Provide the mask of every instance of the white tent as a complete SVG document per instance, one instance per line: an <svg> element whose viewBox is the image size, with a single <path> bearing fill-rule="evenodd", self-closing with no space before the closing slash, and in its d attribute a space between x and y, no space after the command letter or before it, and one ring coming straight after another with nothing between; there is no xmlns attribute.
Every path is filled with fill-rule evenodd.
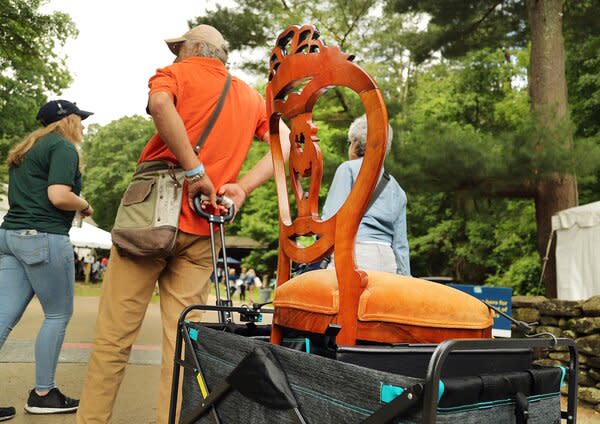
<svg viewBox="0 0 600 424"><path fill-rule="evenodd" d="M110 232L105 231L84 221L80 227L72 226L69 232L69 236L72 243L75 247L82 247L93 248L110 249L112 246L112 241Z"/></svg>
<svg viewBox="0 0 600 424"><path fill-rule="evenodd" d="M557 295L559 299L570 300L586 300L591 297L600 294L600 201L577 207L563 210L552 217L552 228L557 234L556 258L557 278Z"/></svg>

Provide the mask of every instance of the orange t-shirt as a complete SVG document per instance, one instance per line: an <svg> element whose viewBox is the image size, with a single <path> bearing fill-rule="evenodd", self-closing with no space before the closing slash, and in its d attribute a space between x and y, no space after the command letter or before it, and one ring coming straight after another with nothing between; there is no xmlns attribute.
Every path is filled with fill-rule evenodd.
<svg viewBox="0 0 600 424"><path fill-rule="evenodd" d="M234 76L224 105L214 126L200 151L199 157L217 191L223 184L235 182L251 145L254 135L261 140L268 128L265 102L258 92ZM150 93L165 92L170 95L183 122L191 145L195 146L215 107L226 80L227 70L219 59L196 57L192 57L158 70L149 82ZM179 220L180 230L194 235L209 235L208 222L190 209L187 200L187 184L184 184L184 190L181 215ZM153 160L167 160L177 163L176 159L157 132L149 141L143 150L138 162Z"/></svg>

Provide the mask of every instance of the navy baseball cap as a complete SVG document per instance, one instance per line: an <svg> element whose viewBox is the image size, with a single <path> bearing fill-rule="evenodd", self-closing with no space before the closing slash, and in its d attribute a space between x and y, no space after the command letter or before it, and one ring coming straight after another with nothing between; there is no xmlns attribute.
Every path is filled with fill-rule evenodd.
<svg viewBox="0 0 600 424"><path fill-rule="evenodd" d="M42 125L46 126L54 122L56 122L72 114L76 114L83 120L93 114L93 112L84 111L78 108L76 104L65 100L55 100L47 103L42 106L39 111L36 118Z"/></svg>

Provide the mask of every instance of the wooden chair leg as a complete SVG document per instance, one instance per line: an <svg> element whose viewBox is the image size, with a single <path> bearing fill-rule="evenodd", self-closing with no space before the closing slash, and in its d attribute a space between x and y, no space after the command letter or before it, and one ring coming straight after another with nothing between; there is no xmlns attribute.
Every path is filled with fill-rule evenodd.
<svg viewBox="0 0 600 424"><path fill-rule="evenodd" d="M283 334L283 328L273 323L271 332L270 341L273 344L280 345L282 344Z"/></svg>

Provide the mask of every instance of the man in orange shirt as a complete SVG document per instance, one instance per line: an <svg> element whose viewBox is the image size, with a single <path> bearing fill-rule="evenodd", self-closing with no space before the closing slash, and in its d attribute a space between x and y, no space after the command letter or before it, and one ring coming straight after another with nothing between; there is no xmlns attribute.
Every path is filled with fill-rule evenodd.
<svg viewBox="0 0 600 424"><path fill-rule="evenodd" d="M111 421L113 406L133 343L137 335L157 280L159 284L163 334L161 378L157 411L157 424L167 423L175 340L179 314L187 305L207 303L212 265L208 223L192 210L192 198L201 193L208 195L214 207L217 193L232 198L238 211L249 193L272 176L273 170L270 152L237 182L238 175L254 137L268 142L268 125L264 100L253 88L234 77L218 119L199 153L193 149L215 107L226 80L227 43L216 29L207 25L199 25L178 38L165 41L176 57L174 64L158 70L149 82L150 91L148 109L153 118L157 131L144 148L139 161L166 160L177 163L187 172L176 244L171 256L166 258L136 258L123 256L113 247L104 279L94 342L77 417L77 423L107 423ZM283 140L289 143L289 130L282 124L280 130Z"/></svg>

